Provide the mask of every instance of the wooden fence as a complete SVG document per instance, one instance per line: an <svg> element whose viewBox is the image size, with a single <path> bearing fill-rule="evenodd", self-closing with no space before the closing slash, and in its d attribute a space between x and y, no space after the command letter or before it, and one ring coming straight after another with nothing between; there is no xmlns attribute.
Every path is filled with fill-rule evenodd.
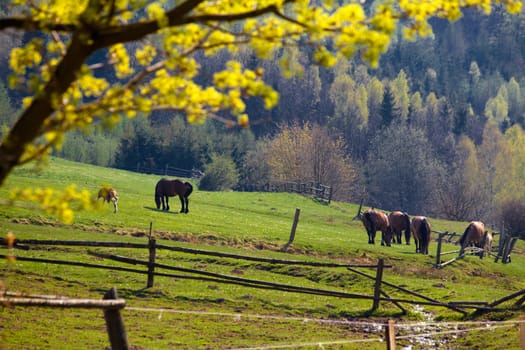
<svg viewBox="0 0 525 350"><path fill-rule="evenodd" d="M464 253L460 254L460 248L450 251L442 252L442 246L443 242L456 244L461 236L462 235L455 232L447 232L431 231L438 234L437 242L436 259L434 266L438 268L444 267L458 260L463 258L467 255L477 255L481 257L483 256L483 249L475 247L466 247ZM513 237L509 235L492 232L492 237L499 237L495 255L494 252L494 244L491 252L488 253L489 256L494 256L496 262L501 259L502 263L510 263L511 261L510 255L518 239L517 237ZM455 255L450 260L443 261L442 257L446 255Z"/></svg>
<svg viewBox="0 0 525 350"><path fill-rule="evenodd" d="M277 182L267 183L263 185L246 185L237 188L237 190L251 192L257 191L264 192L280 192L297 193L303 195L310 196L319 201L330 204L333 190L332 187L311 181L309 182L290 182Z"/></svg>
<svg viewBox="0 0 525 350"><path fill-rule="evenodd" d="M127 170L139 173L146 174L152 174L164 176L176 177L189 178L200 179L204 174L201 170L197 169L184 169L171 166L167 164L163 167L143 166L139 162L135 168L121 168L119 169Z"/></svg>
<svg viewBox="0 0 525 350"><path fill-rule="evenodd" d="M0 296L0 305L8 306L12 306L60 308L91 308L103 309L106 327L111 347L111 349L129 349L129 346L123 320L120 312L125 306L125 300L118 298L118 294L116 289L112 287L104 296L103 300L83 299L72 299L63 297L43 295L29 295L21 293L16 293L4 291Z"/></svg>
<svg viewBox="0 0 525 350"><path fill-rule="evenodd" d="M149 260L140 260L123 256L92 251L87 253L103 259L144 267L144 269L51 259L17 256L16 260L111 270L147 275L146 287L153 287L155 276L197 280L211 282L240 285L249 287L342 298L371 300L372 304L371 311L376 310L381 302L387 302L392 303L405 313L407 311L401 304L416 304L449 308L464 315L468 314L467 309L484 310L493 310L498 303L462 301L458 302L443 302L385 281L383 277L383 269L393 267L384 263L383 259L379 259L377 265L363 264L349 264L262 258L157 244L156 240L150 237L147 244L116 242L70 241L46 240L15 240L14 248L28 250L34 245L127 248L147 249L149 254ZM337 291L318 288L311 288L244 278L200 270L162 264L156 261L158 249L201 255L205 255L223 258L237 259L272 264L278 264L341 268L345 268L349 271L373 281L371 295ZM385 288L408 295L409 298L394 298L387 294ZM358 268L376 269L375 275L362 272ZM511 298L525 294L525 291L521 291ZM8 257L0 254L0 258ZM170 272L162 272L158 270L166 270ZM519 305L525 301L520 299ZM6 244L5 239L1 243Z"/></svg>

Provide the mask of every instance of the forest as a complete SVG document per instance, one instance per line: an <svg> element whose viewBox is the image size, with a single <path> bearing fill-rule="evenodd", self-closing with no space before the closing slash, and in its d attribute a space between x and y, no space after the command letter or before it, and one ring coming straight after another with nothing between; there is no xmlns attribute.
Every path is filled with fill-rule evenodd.
<svg viewBox="0 0 525 350"><path fill-rule="evenodd" d="M313 181L332 186L334 200L359 202L387 210L397 210L455 220L481 220L498 226L498 211L504 203L524 200L525 186L525 100L525 77L521 68L525 63L525 15L511 15L503 9L495 8L489 16L466 10L458 21L432 19L433 35L413 42L402 40L400 32L375 69L357 59L340 61L330 69L313 64L312 52L286 47L265 60L258 59L252 52L241 48L235 55L221 51L211 56L199 56L201 70L197 80L205 82L231 60L241 61L247 68L264 70L264 80L279 92L279 103L269 111L260 100L246 100L250 123L249 127L232 127L209 120L201 125L190 125L183 115L166 111L158 111L119 122L109 131L91 126L84 132L69 132L62 147L53 151L55 155L72 160L104 166L133 170L138 166L163 167L167 164L184 169L202 169L205 174L199 187L209 190L245 189L251 186L276 181ZM4 55L0 59L0 131L3 135L14 122L22 103L21 93L8 89L9 57ZM31 40L33 35L14 32L0 32L0 47L4 53ZM111 81L111 73L102 69L96 73ZM8 2L0 1L0 11L8 13Z"/></svg>

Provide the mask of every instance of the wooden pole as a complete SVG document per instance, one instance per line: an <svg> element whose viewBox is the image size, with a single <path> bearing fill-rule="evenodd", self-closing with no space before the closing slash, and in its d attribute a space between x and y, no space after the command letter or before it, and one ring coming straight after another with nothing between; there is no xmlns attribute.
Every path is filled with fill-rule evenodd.
<svg viewBox="0 0 525 350"><path fill-rule="evenodd" d="M299 220L300 210L299 208L296 208L294 219L290 235L288 243L288 245L292 243L294 241L297 225Z"/></svg>
<svg viewBox="0 0 525 350"><path fill-rule="evenodd" d="M438 237L438 242L436 254L436 260L435 267L439 268L441 263L441 256L442 242L442 238L449 232L444 232L446 233L440 233Z"/></svg>
<svg viewBox="0 0 525 350"><path fill-rule="evenodd" d="M154 281L155 260L156 254L156 241L155 239L150 237L149 242L149 254L148 269L148 273L147 288L149 288L153 287Z"/></svg>
<svg viewBox="0 0 525 350"><path fill-rule="evenodd" d="M382 274L383 274L384 261L381 257L378 261L377 271L376 275L376 279L374 289L374 296L372 310L373 311L377 310L379 306L381 291Z"/></svg>
<svg viewBox="0 0 525 350"><path fill-rule="evenodd" d="M525 350L525 316L521 316L520 319L520 348L521 350Z"/></svg>
<svg viewBox="0 0 525 350"><path fill-rule="evenodd" d="M106 326L112 350L125 350L129 349L129 346L122 316L118 308L113 309L108 309L104 310L104 315L106 322ZM117 292L115 286L104 295L104 300L113 299L118 299Z"/></svg>
<svg viewBox="0 0 525 350"><path fill-rule="evenodd" d="M356 219L360 219L361 217L362 208L364 200L364 197L363 197L360 202L360 203L357 214L356 215L353 219L356 220Z"/></svg>
<svg viewBox="0 0 525 350"><path fill-rule="evenodd" d="M395 321L391 319L389 319L385 331L385 336L387 348L387 350L395 350L396 346L395 339Z"/></svg>

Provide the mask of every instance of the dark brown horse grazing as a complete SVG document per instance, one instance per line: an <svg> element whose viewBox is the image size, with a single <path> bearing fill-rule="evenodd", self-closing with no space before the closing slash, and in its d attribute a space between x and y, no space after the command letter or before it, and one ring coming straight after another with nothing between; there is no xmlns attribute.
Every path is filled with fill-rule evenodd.
<svg viewBox="0 0 525 350"><path fill-rule="evenodd" d="M410 245L410 219L408 214L400 211L394 211L390 213L388 217L393 236L393 242L398 244L402 244L402 234L404 230L404 233L406 245Z"/></svg>
<svg viewBox="0 0 525 350"><path fill-rule="evenodd" d="M483 222L479 221L471 221L465 230L465 231L461 237L458 242L461 246L459 253L459 255L463 255L466 247L473 245L479 248L484 248L483 245L486 242L483 242L485 230L485 226ZM484 254L480 253L480 258L482 258Z"/></svg>
<svg viewBox="0 0 525 350"><path fill-rule="evenodd" d="M382 233L381 245L391 246L392 232L391 233L388 217L385 213L371 209L369 209L363 213L361 218L364 226L367 231L369 244L375 244L375 239L376 231L381 231Z"/></svg>
<svg viewBox="0 0 525 350"><path fill-rule="evenodd" d="M181 203L181 213L188 213L188 196L193 192L193 187L190 182L183 181L178 179L170 180L164 178L159 180L155 188L155 202L158 210L161 206L162 203L162 210L168 211L169 209L168 197L179 196Z"/></svg>
<svg viewBox="0 0 525 350"><path fill-rule="evenodd" d="M101 198L103 198L103 202L104 204L107 200L108 204L111 200L114 206L114 213L117 213L118 209L117 203L119 198L118 199L118 194L116 190L114 188L105 186L100 189L98 193L97 200Z"/></svg>
<svg viewBox="0 0 525 350"><path fill-rule="evenodd" d="M426 217L422 216L416 216L412 218L411 227L411 232L414 238L416 249L416 253L428 254L428 248L431 238L431 227L430 223Z"/></svg>

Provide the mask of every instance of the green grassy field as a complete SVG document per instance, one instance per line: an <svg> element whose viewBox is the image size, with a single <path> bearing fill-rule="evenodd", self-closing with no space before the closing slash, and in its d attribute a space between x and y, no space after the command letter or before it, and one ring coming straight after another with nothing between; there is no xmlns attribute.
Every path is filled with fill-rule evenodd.
<svg viewBox="0 0 525 350"><path fill-rule="evenodd" d="M385 270L383 280L445 302L458 301L493 301L525 288L525 258L523 242L518 242L510 264L494 263L492 259L468 257L442 269L434 269L436 242L431 242L429 256L415 254L413 245L371 246L360 221L354 220L359 206L354 204L334 202L327 205L293 194L221 192L207 192L196 189L190 198L189 214L179 214L180 202L175 197L170 200L171 212L156 210L153 195L154 187L160 176L141 174L80 164L53 158L43 172L36 172L29 168L18 169L0 190L0 198L6 198L11 187L35 186L61 188L72 183L95 193L102 184L111 184L120 192L119 211L116 215L110 203L100 211L76 213L74 225L64 225L26 203L0 207L0 225L2 236L11 231L20 239L45 239L111 241L147 243L150 227L159 244L267 258L346 263L376 263L380 257L393 267ZM371 313L371 300L347 299L251 288L242 286L169 277L156 277L154 287L146 288L146 275L68 266L17 261L13 263L2 261L3 276L0 280L10 291L81 298L100 299L113 285L127 302L123 314L130 344L136 349L224 349L295 345L291 348L318 349L321 342L325 348L340 349L385 348L378 340L384 333L373 329L369 322L381 322L394 317L400 325L430 318L448 322L516 319L520 312L516 310L464 317L446 308L402 304L409 312L404 316L393 303L381 303L379 309ZM3 306L0 312L0 349L99 349L109 346L101 310L30 308ZM371 295L374 282L342 268L276 265L159 250L157 254L158 263L277 283ZM519 349L518 328L513 326L463 333L456 336L433 336L431 344L411 339L399 340L399 344L419 348L439 348L442 343L450 348ZM104 248L35 246L32 250L15 250L17 256L67 260L117 266L130 266L86 254L88 250L147 260L148 250ZM431 218L433 229L439 231L462 232L467 224ZM301 210L294 242L286 253L280 250L288 241L296 208ZM406 294L385 287L391 297L409 299ZM452 244L444 244L443 251L458 249ZM403 334L418 333L413 329L399 329ZM374 276L375 270L359 269Z"/></svg>

